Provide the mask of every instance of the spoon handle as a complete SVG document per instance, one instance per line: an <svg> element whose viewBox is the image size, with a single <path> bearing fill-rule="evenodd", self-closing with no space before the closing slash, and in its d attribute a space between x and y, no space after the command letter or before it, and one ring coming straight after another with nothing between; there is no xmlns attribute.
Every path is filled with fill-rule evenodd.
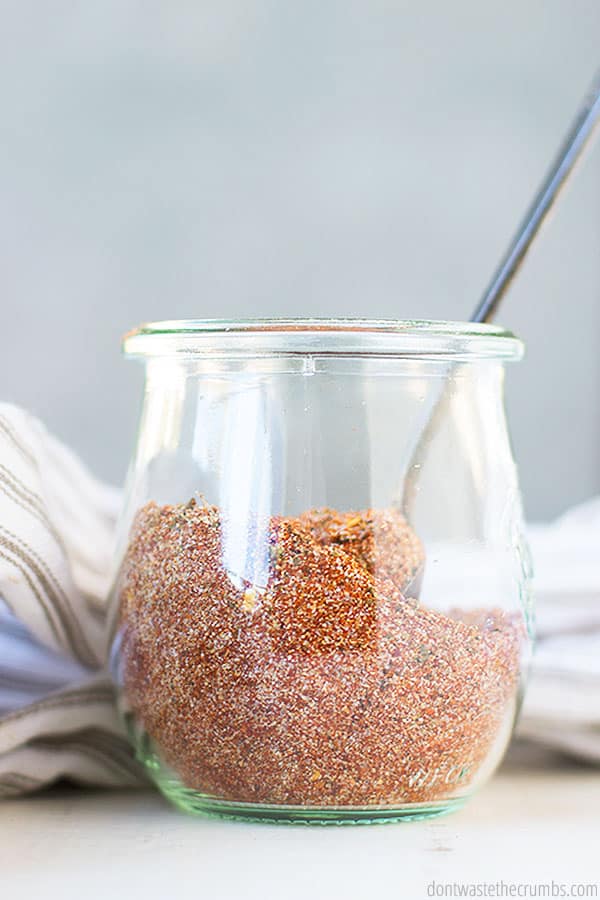
<svg viewBox="0 0 600 900"><path fill-rule="evenodd" d="M553 205L561 189L567 182L600 120L600 72L598 72L592 87L586 96L574 122L561 147L545 179L519 227L514 238L500 264L494 274L471 318L472 322L487 322L492 319L500 302L518 271L532 243Z"/></svg>
<svg viewBox="0 0 600 900"><path fill-rule="evenodd" d="M600 72L598 72L591 90L587 94L571 128L539 191L528 210L514 238L473 314L471 322L486 322L491 320L560 192L572 173L585 147L590 145L596 128L600 121ZM422 466L429 447L449 402L449 383L457 364L448 364L443 385L433 391L423 412L422 424L408 457L409 461L405 471L402 494L402 507L409 519L417 495Z"/></svg>

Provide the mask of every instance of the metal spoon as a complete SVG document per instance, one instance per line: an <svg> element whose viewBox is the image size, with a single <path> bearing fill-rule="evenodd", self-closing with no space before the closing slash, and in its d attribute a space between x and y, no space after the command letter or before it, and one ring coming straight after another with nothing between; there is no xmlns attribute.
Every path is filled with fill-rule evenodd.
<svg viewBox="0 0 600 900"><path fill-rule="evenodd" d="M592 87L584 99L576 118L559 151L544 181L520 225L512 242L491 280L471 318L473 322L490 322L522 263L533 241L557 198L562 187L566 184L585 148L591 144L591 138L600 121L600 71Z"/></svg>
<svg viewBox="0 0 600 900"><path fill-rule="evenodd" d="M472 322L482 323L491 321L541 227L559 195L561 189L568 181L585 148L590 146L600 120L600 70L578 111L576 118L542 184L475 310L471 318ZM411 456L403 486L402 507L409 520L416 493L422 465L429 445L442 418L444 410L449 400L449 386L450 380L447 376L440 391L435 393L427 409L423 426L419 429L418 438ZM455 366L449 364L448 376Z"/></svg>

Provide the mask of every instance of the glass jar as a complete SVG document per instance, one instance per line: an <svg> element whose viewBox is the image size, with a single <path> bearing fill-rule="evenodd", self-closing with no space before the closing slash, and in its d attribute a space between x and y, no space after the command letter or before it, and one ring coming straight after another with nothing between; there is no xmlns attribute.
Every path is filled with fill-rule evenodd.
<svg viewBox="0 0 600 900"><path fill-rule="evenodd" d="M516 473L506 428L503 401L504 362L520 358L523 346L512 334L492 326L440 322L339 320L183 321L147 325L125 336L124 352L146 362L146 389L121 526L113 600L111 665L122 714L139 759L166 797L187 811L282 821L331 822L389 820L435 815L456 808L492 773L505 751L519 706L532 638L530 577Z"/></svg>

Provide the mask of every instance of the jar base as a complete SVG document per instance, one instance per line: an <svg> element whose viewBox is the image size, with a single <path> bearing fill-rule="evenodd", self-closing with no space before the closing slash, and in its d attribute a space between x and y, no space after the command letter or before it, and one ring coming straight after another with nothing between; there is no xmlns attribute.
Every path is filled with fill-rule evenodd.
<svg viewBox="0 0 600 900"><path fill-rule="evenodd" d="M148 774L164 796L175 806L188 814L206 817L275 824L336 825L393 823L426 819L440 816L462 808L468 797L446 799L424 803L410 803L399 805L321 807L228 801L219 799L187 787L163 767L154 755L153 758L144 760Z"/></svg>
<svg viewBox="0 0 600 900"><path fill-rule="evenodd" d="M380 824L420 820L441 816L459 809L465 803L464 799L456 799L424 804L409 804L399 807L390 806L370 807L311 807L244 803L218 800L174 783L168 786L163 783L159 785L162 792L173 804L186 813L200 816L270 824L341 825Z"/></svg>

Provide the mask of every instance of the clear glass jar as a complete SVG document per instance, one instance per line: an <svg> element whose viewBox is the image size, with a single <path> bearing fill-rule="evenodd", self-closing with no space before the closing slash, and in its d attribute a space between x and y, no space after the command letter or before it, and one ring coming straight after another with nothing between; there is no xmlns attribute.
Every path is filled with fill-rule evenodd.
<svg viewBox="0 0 600 900"><path fill-rule="evenodd" d="M147 377L138 441L130 471L113 595L111 670L118 686L120 708L139 758L167 798L188 811L270 820L321 822L391 820L435 815L457 807L491 774L503 755L517 714L531 645L532 625L528 556L523 537L520 498L503 408L503 363L521 357L522 345L513 335L495 327L438 322L341 320L185 321L147 325L125 337L125 353L145 360Z"/></svg>

